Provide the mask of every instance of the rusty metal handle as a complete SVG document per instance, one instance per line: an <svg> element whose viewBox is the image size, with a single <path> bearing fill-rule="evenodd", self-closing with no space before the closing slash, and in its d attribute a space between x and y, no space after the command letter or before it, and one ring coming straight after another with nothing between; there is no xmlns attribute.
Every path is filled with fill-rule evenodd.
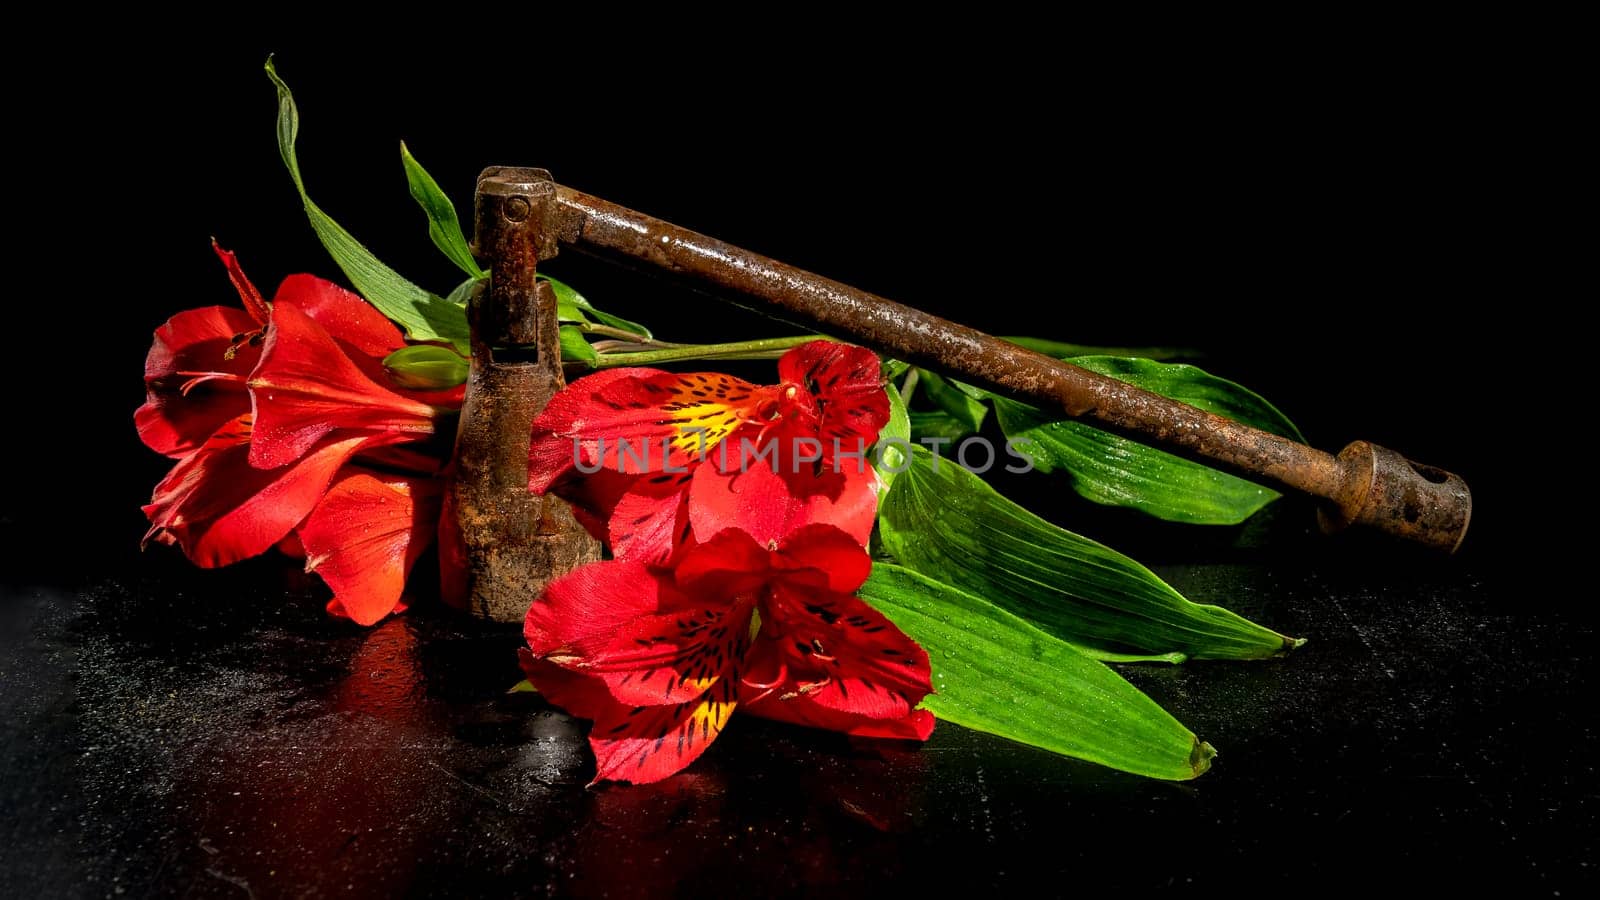
<svg viewBox="0 0 1600 900"><path fill-rule="evenodd" d="M476 615L502 622L519 622L548 581L600 556L600 544L581 527L565 502L553 496L538 497L527 490L531 420L563 385L555 296L547 283L536 280L537 263L556 254L554 184L545 170L494 167L484 171L477 184L475 250L491 271L490 282L469 301L472 359L457 436L450 504L460 536L465 572L461 601Z"/></svg>
<svg viewBox="0 0 1600 900"><path fill-rule="evenodd" d="M1471 497L1464 480L1448 472L1408 462L1402 455L1358 440L1336 456L1031 351L989 335L558 184L555 228L560 241L577 249L634 260L719 288L743 299L740 305L867 346L890 356L960 377L1000 394L1146 441L1263 483L1311 495L1325 501L1320 519L1327 531L1358 523L1451 553L1459 546L1470 521Z"/></svg>

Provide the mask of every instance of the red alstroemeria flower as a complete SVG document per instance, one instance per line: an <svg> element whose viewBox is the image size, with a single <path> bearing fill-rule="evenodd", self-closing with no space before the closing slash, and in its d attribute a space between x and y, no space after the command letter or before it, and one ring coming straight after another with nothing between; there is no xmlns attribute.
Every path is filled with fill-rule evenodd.
<svg viewBox="0 0 1600 900"><path fill-rule="evenodd" d="M244 310L214 307L180 313L159 330L146 365L147 402L135 415L143 439L154 449L180 459L144 508L152 527L144 540L174 544L203 568L226 565L279 546L298 555L336 591L329 610L367 625L398 609L406 573L431 540L439 520L440 478L449 444L436 442L436 419L460 405L462 390L425 393L395 388L382 367L382 358L405 343L390 321L355 294L309 275L290 276L268 305L227 252L217 249L244 304Z"/></svg>
<svg viewBox="0 0 1600 900"><path fill-rule="evenodd" d="M779 361L780 384L763 387L719 373L678 374L643 368L614 369L580 379L556 396L534 422L530 456L530 488L538 493L552 492L569 500L592 533L609 543L615 558L663 562L682 547L690 532L690 487L708 497L735 498L740 473L757 468L776 469L782 481L764 480L766 488L783 487L793 502L806 506L810 521L832 523L866 543L875 515L875 478L864 456L890 415L877 357L865 348L818 340L789 351ZM700 482L713 480L720 485L699 487Z"/></svg>
<svg viewBox="0 0 1600 900"><path fill-rule="evenodd" d="M697 758L721 731L736 707L764 717L868 737L926 739L934 724L932 715L914 707L931 689L928 655L881 614L853 595L868 575L872 563L858 538L830 524L805 524L783 532L793 521L747 502L730 511L729 526L683 551L671 569L634 559L593 563L552 583L526 618L524 667L532 683L555 704L595 723L589 739L597 760L596 780L654 781L676 772ZM695 516L705 526L715 518L709 512Z"/></svg>

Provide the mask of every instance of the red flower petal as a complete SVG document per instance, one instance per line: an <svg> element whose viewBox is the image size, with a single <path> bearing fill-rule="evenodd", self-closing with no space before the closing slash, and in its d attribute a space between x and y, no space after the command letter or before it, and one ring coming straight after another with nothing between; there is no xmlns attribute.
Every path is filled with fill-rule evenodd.
<svg viewBox="0 0 1600 900"><path fill-rule="evenodd" d="M736 706L736 689L731 679L722 679L694 701L667 706L611 707L594 716L567 709L570 713L594 720L590 741L598 765L594 781L608 780L642 783L656 781L676 773L697 759L722 731Z"/></svg>
<svg viewBox="0 0 1600 900"><path fill-rule="evenodd" d="M748 533L736 528L728 528L687 550L673 568L673 574L680 589L693 596L732 597L756 591L764 587L771 581L772 551L756 542Z"/></svg>
<svg viewBox="0 0 1600 900"><path fill-rule="evenodd" d="M787 669L786 686L777 690L778 697L805 696L824 708L880 719L903 719L932 688L929 659L923 650L879 612L850 594L799 590L779 580L760 609L762 626L751 652L752 671Z"/></svg>
<svg viewBox="0 0 1600 900"><path fill-rule="evenodd" d="M275 305L262 359L249 382L254 403L255 433L250 452L250 463L261 468L276 468L297 459L320 439L336 429L359 429L369 432L399 432L417 436L432 434L434 409L384 388L362 373L324 328L291 304Z"/></svg>
<svg viewBox="0 0 1600 900"><path fill-rule="evenodd" d="M691 548L675 565L673 573L680 588L692 596L733 596L748 593L780 581L796 586L846 594L858 588L870 572L871 558L854 537L831 525L815 524L803 527L782 540L762 547L745 531L732 527Z"/></svg>
<svg viewBox="0 0 1600 900"><path fill-rule="evenodd" d="M689 474L665 474L631 477L632 486L620 497L610 513L606 538L616 559L634 559L651 564L667 564L675 552L686 544L690 535L687 495Z"/></svg>
<svg viewBox="0 0 1600 900"><path fill-rule="evenodd" d="M521 655L523 668L530 681L549 701L574 716L594 721L589 740L598 766L594 783L607 780L647 783L673 775L699 757L724 728L735 707L737 690L731 680L721 680L703 695L690 702L658 706L632 706L616 702L597 680L566 670L524 651Z"/></svg>
<svg viewBox="0 0 1600 900"><path fill-rule="evenodd" d="M830 592L850 594L857 590L870 574L871 558L857 538L834 526L823 524L810 524L792 532L781 541L774 557L774 565L788 582L796 584L796 577L814 573L820 576L819 584Z"/></svg>
<svg viewBox="0 0 1600 900"><path fill-rule="evenodd" d="M614 698L626 704L654 706L682 703L699 697L720 680L733 680L748 645L752 604L709 603L665 614L642 616L617 630L606 649L571 667L604 681Z"/></svg>
<svg viewBox="0 0 1600 900"><path fill-rule="evenodd" d="M697 469L691 482L689 513L695 539L702 541L728 527L740 528L763 544L782 539L804 525L816 523L834 525L854 537L863 547L868 542L876 515L876 475L869 470L860 473L848 466L839 472L830 470L774 473L768 466L758 463L744 471L723 472L711 464Z"/></svg>
<svg viewBox="0 0 1600 900"><path fill-rule="evenodd" d="M822 442L824 459L830 461L834 459L835 442L843 452L853 453L872 445L889 418L889 407L877 355L864 348L836 342L816 341L793 349L780 358L778 365L780 378L784 383L802 386L817 399L816 437Z"/></svg>
<svg viewBox="0 0 1600 900"><path fill-rule="evenodd" d="M518 657L524 674L546 700L580 718L593 718L609 708L620 706L610 695L604 684L596 679L568 670L543 659L526 649L518 649Z"/></svg>
<svg viewBox="0 0 1600 900"><path fill-rule="evenodd" d="M553 396L531 425L529 478L531 491L545 494L559 478L573 471L584 441L585 420L595 403L594 396L596 392L616 381L640 377L641 373L658 374L656 369L620 368L607 370L578 379ZM627 488L623 485L615 491L612 502ZM603 528L599 536L605 537Z"/></svg>
<svg viewBox="0 0 1600 900"><path fill-rule="evenodd" d="M224 249L213 239L212 244L214 251L222 262L234 287L239 294L245 310L254 323L250 330L256 330L267 323L270 310L259 291L242 271L235 254Z"/></svg>
<svg viewBox="0 0 1600 900"><path fill-rule="evenodd" d="M524 626L524 635L531 650L540 657L567 667L592 659L607 648L618 631L640 617L688 609L696 605L667 578L652 571L640 562L611 560L588 564L551 582L530 608Z"/></svg>
<svg viewBox="0 0 1600 900"><path fill-rule="evenodd" d="M374 307L359 296L329 281L307 274L294 274L284 279L274 298L274 306L282 304L294 306L322 326L334 338L369 356L382 357L405 345L401 333L392 322Z"/></svg>
<svg viewBox="0 0 1600 900"><path fill-rule="evenodd" d="M199 448L219 427L250 409L244 379L260 359L260 349L243 338L260 327L244 310L214 306L180 312L157 329L145 365L147 401L134 415L143 442L157 452L180 458Z"/></svg>
<svg viewBox="0 0 1600 900"><path fill-rule="evenodd" d="M638 705L676 704L693 699L731 671L743 653L749 630L749 605L744 606L742 620L734 606L716 598L694 600L677 590L670 580L637 562L608 561L589 565L553 582L529 611L524 632L533 653L546 661L603 681L618 701Z"/></svg>
<svg viewBox="0 0 1600 900"><path fill-rule="evenodd" d="M318 574L335 593L328 611L370 626L397 609L412 565L434 538L439 517L441 486L437 481L397 477L381 478L353 469L334 484L297 531L306 551L306 570Z"/></svg>
<svg viewBox="0 0 1600 900"><path fill-rule="evenodd" d="M205 568L225 565L262 553L284 538L317 504L335 473L363 444L375 439L360 435L316 444L297 464L275 470L263 470L249 465L250 418L247 414L222 427L199 451L179 462L154 491L152 502L143 508L152 525L144 540L178 545L193 562Z"/></svg>
<svg viewBox="0 0 1600 900"><path fill-rule="evenodd" d="M530 487L540 493L559 477L575 467L579 453L586 468L598 465L620 472L660 474L687 468L756 415L773 391L720 373L675 374L651 369L615 369L582 378L555 396L534 422L530 456Z"/></svg>

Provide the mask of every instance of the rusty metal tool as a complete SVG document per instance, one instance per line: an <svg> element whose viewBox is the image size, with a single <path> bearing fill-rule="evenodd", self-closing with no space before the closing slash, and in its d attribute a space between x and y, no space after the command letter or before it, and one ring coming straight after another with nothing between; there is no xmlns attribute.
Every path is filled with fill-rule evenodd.
<svg viewBox="0 0 1600 900"><path fill-rule="evenodd" d="M583 251L644 263L733 295L736 303L966 380L1000 394L1150 443L1265 484L1322 499L1320 518L1326 532L1361 524L1450 553L1459 547L1469 524L1472 497L1464 481L1453 473L1410 462L1400 454L1365 441L1355 441L1336 456L1025 349L992 336L563 186L552 185L555 208L550 226L561 243Z"/></svg>
<svg viewBox="0 0 1600 900"><path fill-rule="evenodd" d="M468 315L472 333L472 361L458 430L450 500L460 535L467 579L460 599L475 614L498 621L519 622L548 581L600 556L600 544L581 527L565 502L553 496L537 496L528 491L528 462L531 419L563 385L555 296L547 283L535 279L539 262L556 254L554 184L544 170L492 167L479 176L475 205L476 251L492 273L488 284L469 300Z"/></svg>

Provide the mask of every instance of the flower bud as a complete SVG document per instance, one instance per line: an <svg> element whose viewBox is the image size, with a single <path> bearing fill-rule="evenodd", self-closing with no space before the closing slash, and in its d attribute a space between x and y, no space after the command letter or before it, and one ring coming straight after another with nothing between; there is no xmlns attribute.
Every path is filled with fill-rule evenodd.
<svg viewBox="0 0 1600 900"><path fill-rule="evenodd" d="M413 345L394 351L383 360L384 366L396 384L404 388L419 390L438 390L450 388L465 382L470 367L467 360L450 348L431 345Z"/></svg>

